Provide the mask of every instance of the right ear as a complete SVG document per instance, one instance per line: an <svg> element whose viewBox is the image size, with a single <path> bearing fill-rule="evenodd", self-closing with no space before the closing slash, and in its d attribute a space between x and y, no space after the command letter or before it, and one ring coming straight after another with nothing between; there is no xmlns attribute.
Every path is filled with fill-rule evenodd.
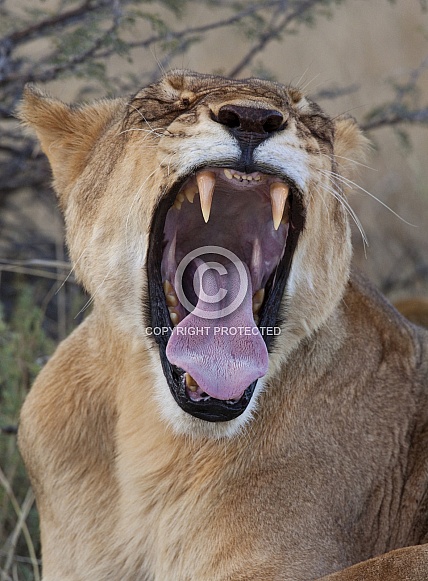
<svg viewBox="0 0 428 581"><path fill-rule="evenodd" d="M69 188L79 176L85 167L94 143L111 122L117 109L118 100L106 100L76 107L67 105L57 99L52 98L33 85L27 85L24 90L24 97L17 111L17 117L27 126L31 127L36 133L42 148L49 160L53 172L55 188L62 204Z"/></svg>

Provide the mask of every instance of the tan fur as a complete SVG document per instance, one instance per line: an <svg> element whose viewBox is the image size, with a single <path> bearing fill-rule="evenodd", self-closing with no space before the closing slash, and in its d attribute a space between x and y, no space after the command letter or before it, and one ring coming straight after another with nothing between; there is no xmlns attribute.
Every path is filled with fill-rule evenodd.
<svg viewBox="0 0 428 581"><path fill-rule="evenodd" d="M174 70L158 83L139 92L129 103L122 99L73 108L28 88L20 112L21 119L35 130L52 165L55 186L65 215L68 243L77 274L94 299L94 311L78 329L61 344L36 381L22 409L19 442L36 494L41 520L44 581L310 581L326 575L325 581L425 581L428 577L427 533L428 431L428 340L426 332L407 323L359 274L349 274L351 252L348 220L343 205L331 192L333 170L352 180L353 160L361 160L368 143L349 117L332 121L297 90L259 80L235 81ZM167 189L209 155L234 155L235 144L225 129L209 117L227 103L281 110L290 119L286 129L255 150L260 162L267 160L290 171L302 188L307 216L283 299L284 323L268 368L249 415L219 425L199 420L180 410L172 398L160 368L158 350L144 331L147 324L141 303L147 292L145 260L151 215Z"/></svg>

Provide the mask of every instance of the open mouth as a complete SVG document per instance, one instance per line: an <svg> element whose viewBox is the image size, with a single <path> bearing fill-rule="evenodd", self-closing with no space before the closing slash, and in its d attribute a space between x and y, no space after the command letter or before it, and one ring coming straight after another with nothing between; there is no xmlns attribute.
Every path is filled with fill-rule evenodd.
<svg viewBox="0 0 428 581"><path fill-rule="evenodd" d="M237 417L247 408L258 380L266 374L268 367L268 353L279 330L279 308L298 238L305 222L300 196L295 186L288 178L254 168L250 174L232 168L210 166L201 168L176 185L161 201L153 218L147 262L151 321L153 329L161 330L154 334L159 347L163 369L173 396L180 407L191 415L209 421L227 421Z"/></svg>

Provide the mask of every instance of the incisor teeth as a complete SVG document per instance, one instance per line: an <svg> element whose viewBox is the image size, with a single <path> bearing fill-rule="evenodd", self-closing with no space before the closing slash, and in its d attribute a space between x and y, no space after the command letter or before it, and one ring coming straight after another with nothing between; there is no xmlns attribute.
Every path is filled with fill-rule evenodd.
<svg viewBox="0 0 428 581"><path fill-rule="evenodd" d="M182 203L177 199L176 198L173 205L176 209L180 210L181 209Z"/></svg>
<svg viewBox="0 0 428 581"><path fill-rule="evenodd" d="M199 172L196 176L200 197L201 208L204 220L207 223L209 220L211 209L213 194L215 186L215 175L213 172L206 170Z"/></svg>
<svg viewBox="0 0 428 581"><path fill-rule="evenodd" d="M194 202L194 198L197 192L197 188L196 185L191 185L185 188L184 194L187 199L190 203L193 203Z"/></svg>
<svg viewBox="0 0 428 581"><path fill-rule="evenodd" d="M270 194L271 198L272 210L274 229L277 230L281 222L284 210L285 205L289 191L289 187L285 184L280 182L276 182L270 185Z"/></svg>
<svg viewBox="0 0 428 581"><path fill-rule="evenodd" d="M236 174L237 170L230 170L224 167L223 171L226 178L230 180L235 179L240 182L242 183L244 181L250 182L254 180L255 181L259 181L261 180L261 176L242 173L237 173Z"/></svg>
<svg viewBox="0 0 428 581"><path fill-rule="evenodd" d="M198 386L196 382L189 373L186 372L185 375L185 380L187 388L192 392L196 392L198 388Z"/></svg>
<svg viewBox="0 0 428 581"><path fill-rule="evenodd" d="M179 193L176 197L177 200L181 203L183 203L185 198L184 194L183 193Z"/></svg>

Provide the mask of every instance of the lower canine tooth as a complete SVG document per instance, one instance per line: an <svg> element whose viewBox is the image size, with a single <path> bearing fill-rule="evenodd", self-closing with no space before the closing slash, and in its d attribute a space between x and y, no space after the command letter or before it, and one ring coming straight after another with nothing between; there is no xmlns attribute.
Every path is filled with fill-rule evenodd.
<svg viewBox="0 0 428 581"><path fill-rule="evenodd" d="M185 375L185 380L187 388L192 392L196 392L198 388L198 386L196 382L189 373L186 372Z"/></svg>
<svg viewBox="0 0 428 581"><path fill-rule="evenodd" d="M174 326L175 326L180 322L180 318L178 314L173 308L174 307L168 307L169 312L171 321Z"/></svg>
<svg viewBox="0 0 428 581"><path fill-rule="evenodd" d="M289 191L289 187L285 184L280 182L276 182L270 185L270 194L271 198L272 210L274 229L277 231L281 222L284 210L285 205L288 195Z"/></svg>
<svg viewBox="0 0 428 581"><path fill-rule="evenodd" d="M253 297L252 302L253 313L255 314L259 311L264 299L265 293L265 289L260 289L255 293Z"/></svg>
<svg viewBox="0 0 428 581"><path fill-rule="evenodd" d="M209 220L211 209L212 201L216 178L214 173L208 170L204 170L197 173L196 178L200 195L201 208L204 220L207 223Z"/></svg>

